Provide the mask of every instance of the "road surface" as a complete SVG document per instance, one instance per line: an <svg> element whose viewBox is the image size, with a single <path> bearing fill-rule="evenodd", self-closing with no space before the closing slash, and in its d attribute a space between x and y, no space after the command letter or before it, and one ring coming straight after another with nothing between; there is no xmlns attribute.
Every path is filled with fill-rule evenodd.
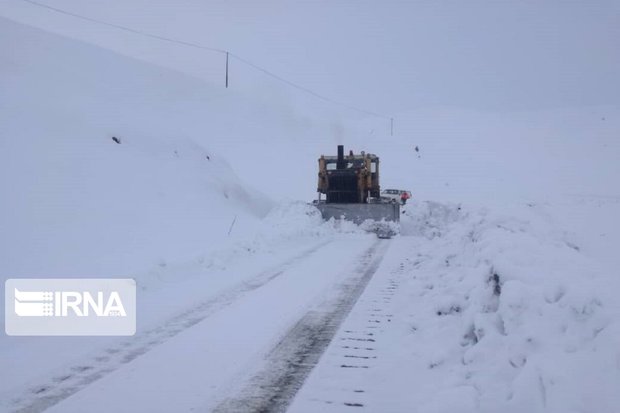
<svg viewBox="0 0 620 413"><path fill-rule="evenodd" d="M276 265L261 269L237 284L177 314L154 328L142 332L129 340L123 340L88 359L59 370L51 377L42 377L40 382L14 397L9 410L22 412L145 411L153 412L212 411L255 411L272 412L285 411L377 270L391 241L358 234L350 234L321 240L284 258Z"/></svg>

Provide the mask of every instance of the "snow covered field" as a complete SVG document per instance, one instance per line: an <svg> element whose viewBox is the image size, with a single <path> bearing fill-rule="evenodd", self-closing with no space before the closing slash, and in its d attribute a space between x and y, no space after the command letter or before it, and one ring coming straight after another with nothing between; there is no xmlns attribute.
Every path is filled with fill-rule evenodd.
<svg viewBox="0 0 620 413"><path fill-rule="evenodd" d="M546 100L540 107L492 110L421 100L406 109L402 92L394 93L396 130L391 137L385 119L365 118L302 95L237 65L232 73L235 86L225 90L219 82L221 61L45 10L20 1L0 3L0 49L0 279L27 277L132 277L138 284L138 331L135 337L0 337L0 411L119 412L247 411L490 412L620 412L620 307L618 303L620 256L620 103L609 97L619 85L608 80L608 96L575 60L584 88L583 103L565 93L566 106ZM349 223L325 222L307 202L314 197L317 156L334 153L336 144L381 156L382 186L410 189L415 197L403 213L399 237L384 241ZM168 18L166 1L155 2L145 18L143 1L133 0L109 6L59 0L59 7L172 36L199 37L240 49L254 60L262 58L260 45L269 44L273 63L300 46L264 28L281 20L248 6L242 14L221 5L222 21L204 29L200 16L211 16L209 4L191 1L179 8L178 20ZM587 48L592 66L612 72L616 65L603 56L608 43L598 43L599 55ZM337 32L349 9L339 7L325 23L324 38ZM321 15L309 4L291 14L303 30L304 7ZM355 31L333 41L343 50L355 38ZM450 97L450 90L432 82L439 96ZM595 8L580 21L598 21ZM608 16L591 36L602 35ZM257 33L254 44L239 33ZM303 38L310 54L314 39ZM348 49L349 64L360 64ZM332 91L347 94L335 81ZM350 96L364 97L362 87Z"/></svg>

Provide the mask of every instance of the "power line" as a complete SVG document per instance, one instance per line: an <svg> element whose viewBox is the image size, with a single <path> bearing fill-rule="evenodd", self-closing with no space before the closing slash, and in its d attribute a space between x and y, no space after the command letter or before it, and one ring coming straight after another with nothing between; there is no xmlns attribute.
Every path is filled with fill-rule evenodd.
<svg viewBox="0 0 620 413"><path fill-rule="evenodd" d="M39 7L45 8L59 13L67 15L87 21L115 28L117 29L163 41L180 44L186 46L210 51L220 53L226 53L226 50L204 46L198 44L175 39L170 38L146 32L141 31L128 27L103 21L74 13L61 9L31 0L21 0L23 1Z"/></svg>
<svg viewBox="0 0 620 413"><path fill-rule="evenodd" d="M227 58L226 84L228 88L228 56L232 57L240 62L261 72L289 86L311 95L323 101L368 115L386 119L391 119L390 117L367 110L343 103L327 97L305 87L288 80L238 55L232 53L227 50L205 46L197 43L180 40L159 35L104 21L75 13L32 0L20 0L32 5L50 10L62 14L90 22L110 27L131 33L167 42L217 53L225 54Z"/></svg>
<svg viewBox="0 0 620 413"><path fill-rule="evenodd" d="M319 94L309 89L294 83L275 74L237 55L230 53L230 56L235 58L241 62L256 69L273 78L290 86L307 93L312 95L315 97L330 103L334 104L363 113L373 116L387 119L391 119L389 117L342 103L329 98Z"/></svg>

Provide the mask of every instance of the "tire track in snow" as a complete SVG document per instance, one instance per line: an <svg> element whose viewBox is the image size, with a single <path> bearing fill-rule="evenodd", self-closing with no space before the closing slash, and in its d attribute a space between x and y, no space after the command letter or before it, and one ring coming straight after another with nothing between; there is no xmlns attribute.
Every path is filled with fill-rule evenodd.
<svg viewBox="0 0 620 413"><path fill-rule="evenodd" d="M102 353L82 363L71 366L65 371L38 385L32 386L25 392L12 400L11 411L18 413L31 413L40 412L54 405L76 393L92 383L130 362L185 330L227 307L243 296L263 286L284 274L286 270L311 256L332 242L331 239L313 246L292 257L280 264L265 271L228 289L222 293L203 302L194 307L171 318L158 327L146 331L137 335L131 339L109 348Z"/></svg>
<svg viewBox="0 0 620 413"><path fill-rule="evenodd" d="M393 341L390 337L395 325L403 322L392 323L402 317L394 306L394 298L398 296L401 285L407 278L406 264L408 259L394 266L393 261L395 256L391 254L389 265L392 269L388 270L388 263L382 267L382 271L375 276L341 326L316 368L295 397L287 412L308 412L312 411L331 412L356 411L349 407L356 407L368 411L406 411L407 408L394 408L389 399L381 399L379 387L366 385L381 369L377 371L376 367L381 366L390 358L390 347L385 345ZM396 244L404 238L391 241Z"/></svg>
<svg viewBox="0 0 620 413"><path fill-rule="evenodd" d="M252 377L247 385L237 397L224 400L212 411L216 413L241 412L269 413L284 412L324 352L342 323L357 301L378 268L391 241L378 239L362 256L359 264L344 281L336 286L333 294L315 309L308 312L292 327L266 357L265 363L267 367Z"/></svg>

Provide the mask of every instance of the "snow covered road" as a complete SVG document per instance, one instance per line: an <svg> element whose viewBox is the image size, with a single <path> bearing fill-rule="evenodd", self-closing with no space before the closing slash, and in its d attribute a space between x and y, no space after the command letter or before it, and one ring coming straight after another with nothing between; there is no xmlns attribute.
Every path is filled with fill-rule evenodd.
<svg viewBox="0 0 620 413"><path fill-rule="evenodd" d="M294 413L363 411L435 413L444 412L617 412L620 377L620 309L613 295L618 282L606 266L591 260L586 243L559 229L538 205L526 204L507 215L435 202L411 203L401 221L401 235L391 240L379 240L350 223L323 222L304 205L291 205L272 217L298 229L276 235L273 243L260 238L264 246L255 253L224 255L227 265L220 273L198 272L204 279L194 277L169 289L145 291L144 311L156 312L156 302L186 298L174 315L149 324L136 337L111 344L30 384L0 410L28 412L138 411L161 412L289 412ZM193 266L170 267L171 274L158 274L166 280ZM32 348L21 351L32 355Z"/></svg>
<svg viewBox="0 0 620 413"><path fill-rule="evenodd" d="M306 377L317 363L342 321L348 314L377 270L389 245L388 240L378 240L366 251L353 271L345 271L349 274L326 297L322 303L305 314L287 333L266 358L266 368L254 375L240 394L221 403L214 411L223 413L232 411L275 412L285 411L289 403L303 384Z"/></svg>
<svg viewBox="0 0 620 413"><path fill-rule="evenodd" d="M321 242L288 258L275 267L269 268L188 310L160 325L118 345L109 348L94 358L68 368L66 372L31 388L29 393L15 400L12 411L84 411L86 404L89 411L134 411L137 405L145 411L189 411L195 408L210 410L218 405L242 403L256 396L243 389L258 380L263 384L279 382L293 377L288 394L261 387L257 398L277 407L294 395L309 370L293 364L292 359L302 354L316 360L374 272L387 246L387 241L378 242L373 236L358 234L342 235ZM321 342L303 343L315 339L314 333L320 334Z"/></svg>

